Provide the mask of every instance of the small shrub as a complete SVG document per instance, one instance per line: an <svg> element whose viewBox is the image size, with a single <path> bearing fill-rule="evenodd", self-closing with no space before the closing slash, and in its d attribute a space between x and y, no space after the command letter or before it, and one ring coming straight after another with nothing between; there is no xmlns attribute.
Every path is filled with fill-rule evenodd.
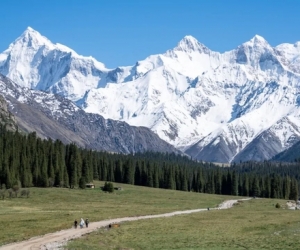
<svg viewBox="0 0 300 250"><path fill-rule="evenodd" d="M2 200L4 200L6 195L6 189L1 189L0 192L0 196Z"/></svg>
<svg viewBox="0 0 300 250"><path fill-rule="evenodd" d="M21 197L25 196L27 192L28 191L24 189L22 190L21 191Z"/></svg>
<svg viewBox="0 0 300 250"><path fill-rule="evenodd" d="M26 189L23 189L21 192L21 196L23 197L27 197L28 199L30 191Z"/></svg>
<svg viewBox="0 0 300 250"><path fill-rule="evenodd" d="M81 177L79 181L79 188L84 189L86 188L86 184L85 179L84 177Z"/></svg>
<svg viewBox="0 0 300 250"><path fill-rule="evenodd" d="M6 190L6 185L3 183L1 186L2 191L3 190Z"/></svg>
<svg viewBox="0 0 300 250"><path fill-rule="evenodd" d="M275 207L277 208L281 208L280 204L278 203L276 203Z"/></svg>
<svg viewBox="0 0 300 250"><path fill-rule="evenodd" d="M13 188L12 187L14 194L15 192L15 196L17 199L18 195L18 194L20 190L20 186L18 185L14 185Z"/></svg>
<svg viewBox="0 0 300 250"><path fill-rule="evenodd" d="M53 187L55 183L54 179L50 177L48 180L49 186L49 187Z"/></svg>
<svg viewBox="0 0 300 250"><path fill-rule="evenodd" d="M9 198L12 198L13 192L13 190L12 189L8 189L8 194Z"/></svg>
<svg viewBox="0 0 300 250"><path fill-rule="evenodd" d="M14 193L15 192L19 191L20 187L18 185L14 185L12 189L13 189Z"/></svg>
<svg viewBox="0 0 300 250"><path fill-rule="evenodd" d="M108 193L113 193L114 192L114 188L113 183L109 182L105 182L105 184L103 188L103 191L110 192Z"/></svg>

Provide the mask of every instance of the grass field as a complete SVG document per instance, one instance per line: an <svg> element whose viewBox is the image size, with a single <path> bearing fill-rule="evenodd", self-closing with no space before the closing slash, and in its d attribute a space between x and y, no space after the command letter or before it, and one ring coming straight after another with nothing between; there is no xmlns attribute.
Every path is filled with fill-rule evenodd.
<svg viewBox="0 0 300 250"><path fill-rule="evenodd" d="M69 243L67 249L107 249L126 250L133 249L137 250L152 249L245 249L300 249L300 210L276 209L275 205L278 201L284 208L286 201L269 199L255 199L242 202L228 210L213 210L186 215L122 223L120 228L112 229L102 229ZM30 188L31 196L27 198L17 198L0 200L0 219L4 226L0 234L0 245L29 238L62 229L71 228L75 219L88 218L91 222L101 220L140 215L157 214L174 211L218 206L224 200L237 198L230 196L223 196L158 189L119 184L114 185L123 187L123 191L117 191L113 194L105 193L99 190L100 182L96 182L96 189L77 190L50 188L45 189L39 188Z"/></svg>
<svg viewBox="0 0 300 250"><path fill-rule="evenodd" d="M117 191L113 194L103 193L98 187L104 183L96 182L96 189L90 189L82 190L76 189L46 188L30 188L30 198L16 198L0 200L0 220L3 226L0 235L0 245L6 244L11 242L24 240L34 236L41 235L63 229L71 228L75 219L85 218L89 218L90 222L101 220L140 215L157 214L174 211L209 207L213 207L227 199L232 199L233 197L184 192L135 186L122 184L114 184L123 187L123 191ZM102 248L107 250L107 247Z"/></svg>
<svg viewBox="0 0 300 250"><path fill-rule="evenodd" d="M69 243L67 248L72 250L81 249L107 249L126 250L133 249L138 250L175 249L179 250L188 249L256 249L300 249L300 210L276 209L275 205L278 201L284 208L285 200L259 199L254 199L249 201L245 201L230 209L224 210L216 210L186 215L182 215L169 218L163 218L122 223L120 228L112 229L103 229Z"/></svg>

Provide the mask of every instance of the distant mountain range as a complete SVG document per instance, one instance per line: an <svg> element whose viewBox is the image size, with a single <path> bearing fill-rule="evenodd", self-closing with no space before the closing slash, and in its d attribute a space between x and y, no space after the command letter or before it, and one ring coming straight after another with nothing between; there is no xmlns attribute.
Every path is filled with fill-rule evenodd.
<svg viewBox="0 0 300 250"><path fill-rule="evenodd" d="M104 64L97 61L93 58L81 56L71 49L61 44L55 44L31 28L27 28L24 33L11 44L7 50L0 54L0 73L8 77L17 84L16 88L24 87L35 90L34 94L40 91L59 95L75 102L74 110L84 111L127 123L131 125L148 127L162 139L170 143L196 159L206 161L227 162L270 159L279 153L289 148L300 140L300 87L300 42L293 44L282 44L272 48L264 38L257 35L235 49L224 53L214 52L191 36L186 36L172 49L162 54L152 55L132 66L107 69ZM86 116L94 117L91 113Z"/></svg>

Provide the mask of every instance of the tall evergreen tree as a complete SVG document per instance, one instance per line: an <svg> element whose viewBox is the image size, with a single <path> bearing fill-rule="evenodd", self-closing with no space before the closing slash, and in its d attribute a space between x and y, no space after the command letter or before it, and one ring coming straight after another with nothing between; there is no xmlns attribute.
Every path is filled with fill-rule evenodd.
<svg viewBox="0 0 300 250"><path fill-rule="evenodd" d="M238 178L235 171L234 170L232 174L231 189L231 195L237 196L238 194Z"/></svg>

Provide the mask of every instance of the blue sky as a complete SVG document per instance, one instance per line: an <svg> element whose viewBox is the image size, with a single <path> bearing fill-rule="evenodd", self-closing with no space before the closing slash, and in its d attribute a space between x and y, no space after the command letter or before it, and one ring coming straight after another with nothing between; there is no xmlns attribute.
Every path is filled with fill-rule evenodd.
<svg viewBox="0 0 300 250"><path fill-rule="evenodd" d="M234 0L175 0L171 1L159 0L71 0L28 0L24 1L12 0L2 0L0 20L1 28L0 51L4 50L29 26L35 29L52 41L61 43L73 49L80 54L94 57L110 68L120 66L133 65L137 60L141 60L152 54L162 53L174 47L186 35L191 35L213 50L222 52L233 49L242 43L249 40L256 34L263 36L271 45L275 46L283 42L294 43L300 40L300 1L296 0L275 1L267 0L246 0L242 1Z"/></svg>

